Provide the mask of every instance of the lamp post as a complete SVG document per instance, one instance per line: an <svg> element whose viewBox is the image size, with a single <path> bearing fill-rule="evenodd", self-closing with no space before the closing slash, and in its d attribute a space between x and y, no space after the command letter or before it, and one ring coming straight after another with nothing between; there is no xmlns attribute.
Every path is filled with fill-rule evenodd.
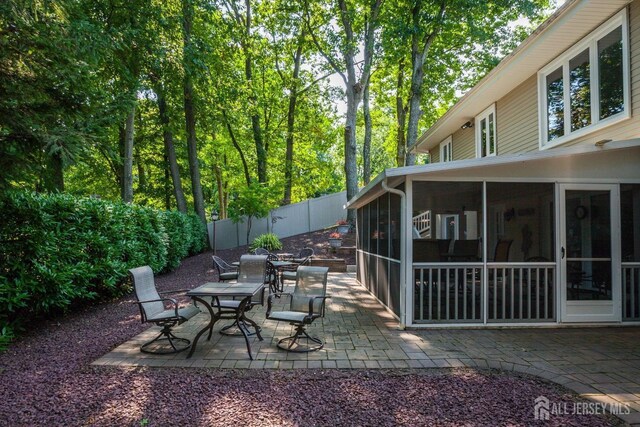
<svg viewBox="0 0 640 427"><path fill-rule="evenodd" d="M211 218L213 225L213 235L212 242L213 250L213 254L216 255L216 222L219 218L219 216L218 211L214 209L211 213Z"/></svg>

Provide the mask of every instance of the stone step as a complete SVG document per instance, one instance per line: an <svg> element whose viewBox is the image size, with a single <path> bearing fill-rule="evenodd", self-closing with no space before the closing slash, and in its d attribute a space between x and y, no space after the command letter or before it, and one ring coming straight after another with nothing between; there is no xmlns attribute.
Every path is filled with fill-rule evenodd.
<svg viewBox="0 0 640 427"><path fill-rule="evenodd" d="M345 259L331 259L315 258L311 258L311 266L320 266L329 267L329 272L347 272L347 265Z"/></svg>

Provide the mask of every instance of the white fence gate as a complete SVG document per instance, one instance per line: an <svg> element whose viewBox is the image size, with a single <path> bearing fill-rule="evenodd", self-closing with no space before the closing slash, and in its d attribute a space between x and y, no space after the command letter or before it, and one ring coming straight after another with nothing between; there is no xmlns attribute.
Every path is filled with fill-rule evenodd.
<svg viewBox="0 0 640 427"><path fill-rule="evenodd" d="M215 221L215 233L216 249L227 249L249 244L257 235L271 232L282 238L323 229L335 224L340 218L346 218L346 192L340 192L281 207L271 211L266 218L253 219L248 243L246 238L247 228L246 219L236 224L230 219ZM209 241L212 241L213 233L213 223L208 222Z"/></svg>

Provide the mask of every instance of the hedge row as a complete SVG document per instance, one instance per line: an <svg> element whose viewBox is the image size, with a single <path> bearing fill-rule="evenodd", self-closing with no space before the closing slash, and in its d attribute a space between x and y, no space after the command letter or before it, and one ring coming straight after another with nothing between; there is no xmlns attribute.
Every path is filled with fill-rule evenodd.
<svg viewBox="0 0 640 427"><path fill-rule="evenodd" d="M0 197L0 322L0 344L25 322L37 317L62 314L73 307L120 296L131 291L125 280L130 268L149 264L155 272L175 269L186 255L202 252L206 245L206 228L195 214L187 215L174 211L162 211L149 208L61 194L47 195L28 192L11 192Z"/></svg>

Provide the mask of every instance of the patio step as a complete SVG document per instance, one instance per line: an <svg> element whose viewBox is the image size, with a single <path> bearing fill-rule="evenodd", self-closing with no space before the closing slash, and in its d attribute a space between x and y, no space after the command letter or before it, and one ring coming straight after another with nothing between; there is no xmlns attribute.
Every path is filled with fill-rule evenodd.
<svg viewBox="0 0 640 427"><path fill-rule="evenodd" d="M329 272L346 272L347 268L346 259L333 259L311 258L311 266L320 266L329 267Z"/></svg>

